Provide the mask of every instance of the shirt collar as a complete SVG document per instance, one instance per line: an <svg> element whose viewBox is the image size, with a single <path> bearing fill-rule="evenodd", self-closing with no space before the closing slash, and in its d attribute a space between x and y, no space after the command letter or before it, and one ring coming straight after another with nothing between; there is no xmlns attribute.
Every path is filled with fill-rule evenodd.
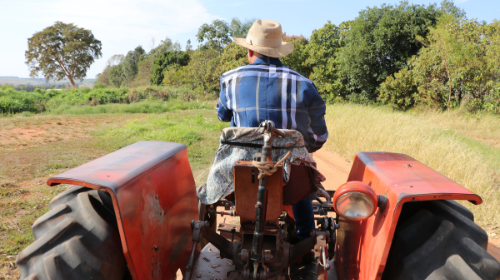
<svg viewBox="0 0 500 280"><path fill-rule="evenodd" d="M279 59L280 58L266 57L268 56L263 56L258 58L254 61L253 65L266 65L270 64L278 66L278 67L283 66L283 65Z"/></svg>

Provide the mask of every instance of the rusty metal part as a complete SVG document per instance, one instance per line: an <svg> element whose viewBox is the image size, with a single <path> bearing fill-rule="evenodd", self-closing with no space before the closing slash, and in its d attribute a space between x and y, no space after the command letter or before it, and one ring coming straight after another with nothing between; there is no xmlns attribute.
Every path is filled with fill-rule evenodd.
<svg viewBox="0 0 500 280"><path fill-rule="evenodd" d="M371 186L377 195L382 195L387 198L384 209L379 208L370 218L362 221L350 221L340 218L338 223L340 227L337 232L337 249L335 263L340 279L358 279L363 280L380 279L385 267L397 223L404 203L414 201L443 200L467 200L477 205L482 203L482 198L409 156L402 154L378 152L363 152L356 155L347 181L361 181Z"/></svg>
<svg viewBox="0 0 500 280"><path fill-rule="evenodd" d="M288 205L293 205L297 203L306 197L318 190L318 188L313 184L312 179L312 174L309 167L302 165L296 165L292 164L291 166L290 177L288 183L282 188L285 190L282 194L283 204Z"/></svg>
<svg viewBox="0 0 500 280"><path fill-rule="evenodd" d="M200 278L206 280L213 279L228 280L230 279L229 272L234 271L235 267L233 263L227 260L214 257L220 253L220 252L213 244L209 243L206 247L201 250L198 260L194 263L193 270L193 275L201 275L197 278ZM200 260L205 258L210 260L210 262L202 261Z"/></svg>
<svg viewBox="0 0 500 280"><path fill-rule="evenodd" d="M190 221L196 219L198 214L195 182L189 165L187 148L182 144L152 141L141 141L53 177L48 180L47 185L67 184L76 185L106 191L111 195L116 216L124 254L133 279L172 279L175 275L178 268L186 266L192 247Z"/></svg>
<svg viewBox="0 0 500 280"><path fill-rule="evenodd" d="M255 177L258 171L249 161L239 161L235 163L234 170L234 174L236 206L236 212L240 218L241 225L247 222L255 222L256 210L255 206L257 201L259 184L259 180ZM283 168L281 165L276 172L271 176L267 177L268 185L268 195L274 199L267 200L267 205L266 222L276 222L282 213L283 207L282 197L283 189Z"/></svg>
<svg viewBox="0 0 500 280"><path fill-rule="evenodd" d="M311 234L311 237L307 239L293 245L290 245L289 261L291 262L295 262L299 260L301 256L310 251L314 248L317 242L316 233L314 230Z"/></svg>

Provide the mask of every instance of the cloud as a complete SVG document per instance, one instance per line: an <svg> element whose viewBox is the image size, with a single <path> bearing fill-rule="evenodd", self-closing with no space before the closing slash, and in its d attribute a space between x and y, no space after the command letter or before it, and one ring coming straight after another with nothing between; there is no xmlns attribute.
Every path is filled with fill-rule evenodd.
<svg viewBox="0 0 500 280"><path fill-rule="evenodd" d="M96 64L101 65L101 60L106 60L111 56L119 53L124 54L141 43L145 49L149 50L153 36L157 44L167 36L174 40L178 38L186 38L195 34L198 28L204 23L210 22L218 17L209 13L203 5L197 0L143 0L139 1L129 0L48 0L44 1L34 0L10 1L2 3L4 13L0 22L5 27L7 23L13 28L23 29L25 36L40 31L58 21L75 24L80 27L92 30L94 36L103 43L103 58ZM21 43L24 50L26 42L25 38ZM91 71L90 76L95 75L98 71Z"/></svg>

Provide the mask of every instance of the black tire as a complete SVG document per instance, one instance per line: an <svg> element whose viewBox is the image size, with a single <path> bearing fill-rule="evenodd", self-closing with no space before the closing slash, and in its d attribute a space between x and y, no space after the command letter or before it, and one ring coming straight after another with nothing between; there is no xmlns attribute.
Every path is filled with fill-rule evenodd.
<svg viewBox="0 0 500 280"><path fill-rule="evenodd" d="M488 240L486 232L473 222L473 215L468 209L454 201L434 201L432 202L411 202L404 205L396 230L382 279L386 280L399 279L427 280L448 279L452 280L500 279L500 263L486 251Z"/></svg>
<svg viewBox="0 0 500 280"><path fill-rule="evenodd" d="M30 279L44 280L75 279L122 280L127 270L120 239L117 229L111 198L108 193L81 187L72 187L54 198L50 203L50 210L34 222L32 229L35 241L21 252L18 256L16 262L21 271L21 280Z"/></svg>

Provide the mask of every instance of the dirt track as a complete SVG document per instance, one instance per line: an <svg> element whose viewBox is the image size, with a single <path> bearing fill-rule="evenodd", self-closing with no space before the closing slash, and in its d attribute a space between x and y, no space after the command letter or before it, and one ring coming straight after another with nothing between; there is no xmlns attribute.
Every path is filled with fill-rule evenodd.
<svg viewBox="0 0 500 280"><path fill-rule="evenodd" d="M343 158L339 156L334 153L322 149L314 153L313 156L317 164L318 169L323 173L327 179L323 184L324 188L328 190L335 190L341 185L346 182L348 177L351 166L351 164ZM488 252L492 255L500 262L500 250L498 247L500 244L500 240L490 238L490 242L488 245Z"/></svg>

